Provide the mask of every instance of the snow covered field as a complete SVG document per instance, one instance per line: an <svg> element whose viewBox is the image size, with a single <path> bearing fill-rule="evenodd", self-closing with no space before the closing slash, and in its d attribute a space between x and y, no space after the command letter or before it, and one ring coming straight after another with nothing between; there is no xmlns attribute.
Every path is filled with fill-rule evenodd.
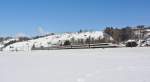
<svg viewBox="0 0 150 82"><path fill-rule="evenodd" d="M0 52L0 82L150 82L150 48L109 48L105 49L85 49L65 50L61 50L41 51L19 52Z"/></svg>

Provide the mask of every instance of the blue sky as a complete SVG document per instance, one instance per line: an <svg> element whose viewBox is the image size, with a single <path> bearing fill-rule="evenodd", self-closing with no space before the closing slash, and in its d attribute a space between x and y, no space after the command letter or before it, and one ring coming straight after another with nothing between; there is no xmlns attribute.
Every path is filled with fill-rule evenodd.
<svg viewBox="0 0 150 82"><path fill-rule="evenodd" d="M104 27L109 26L122 27L127 26L146 25L150 25L150 0L0 0L0 36L7 36L14 35L17 33L24 33L28 35L36 35L37 33L37 28L42 27L45 31L50 32L62 32L77 31L80 29L88 29L99 30L103 30Z"/></svg>

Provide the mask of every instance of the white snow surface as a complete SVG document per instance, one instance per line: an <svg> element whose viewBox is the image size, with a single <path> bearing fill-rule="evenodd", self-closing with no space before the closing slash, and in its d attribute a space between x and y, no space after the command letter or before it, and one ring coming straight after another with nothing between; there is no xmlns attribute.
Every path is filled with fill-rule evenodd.
<svg viewBox="0 0 150 82"><path fill-rule="evenodd" d="M150 48L142 47L144 48L118 48L96 49L87 49L61 50L39 51L35 51L25 52L21 51L17 52L0 52L0 82L150 82L150 52Z"/></svg>

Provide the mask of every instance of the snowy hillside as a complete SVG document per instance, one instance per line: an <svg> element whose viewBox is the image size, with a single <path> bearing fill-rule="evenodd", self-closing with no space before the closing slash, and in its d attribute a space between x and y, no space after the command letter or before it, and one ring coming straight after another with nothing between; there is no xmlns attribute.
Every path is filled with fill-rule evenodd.
<svg viewBox="0 0 150 82"><path fill-rule="evenodd" d="M95 31L93 32L84 32L80 33L76 32L74 33L67 33L52 35L40 38L27 41L14 43L15 44L10 45L3 49L4 51L17 50L25 51L27 50L31 50L32 46L34 45L36 47L42 47L40 46L44 47L48 47L62 44L67 40L72 40L72 39L76 40L81 39L85 40L90 37L94 39L99 39L97 38L103 39L105 35L102 31ZM114 40L110 37L109 36L110 40Z"/></svg>

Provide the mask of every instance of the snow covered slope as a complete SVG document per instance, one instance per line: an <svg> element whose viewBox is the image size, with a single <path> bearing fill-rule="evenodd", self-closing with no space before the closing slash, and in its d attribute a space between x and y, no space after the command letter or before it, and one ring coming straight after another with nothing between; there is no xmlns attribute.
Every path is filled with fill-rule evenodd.
<svg viewBox="0 0 150 82"><path fill-rule="evenodd" d="M40 46L45 47L47 47L55 45L60 45L58 44L64 43L64 41L73 39L75 40L82 39L84 40L90 37L96 39L100 38L103 39L104 37L104 35L102 31L95 31L93 32L88 32L76 33L78 32L74 33L67 33L52 35L36 39L23 42L18 42L8 46L5 48L4 49L5 51L16 50L26 51L27 50L31 50L31 48L34 44L35 47L42 47ZM110 39L112 40L111 36Z"/></svg>

